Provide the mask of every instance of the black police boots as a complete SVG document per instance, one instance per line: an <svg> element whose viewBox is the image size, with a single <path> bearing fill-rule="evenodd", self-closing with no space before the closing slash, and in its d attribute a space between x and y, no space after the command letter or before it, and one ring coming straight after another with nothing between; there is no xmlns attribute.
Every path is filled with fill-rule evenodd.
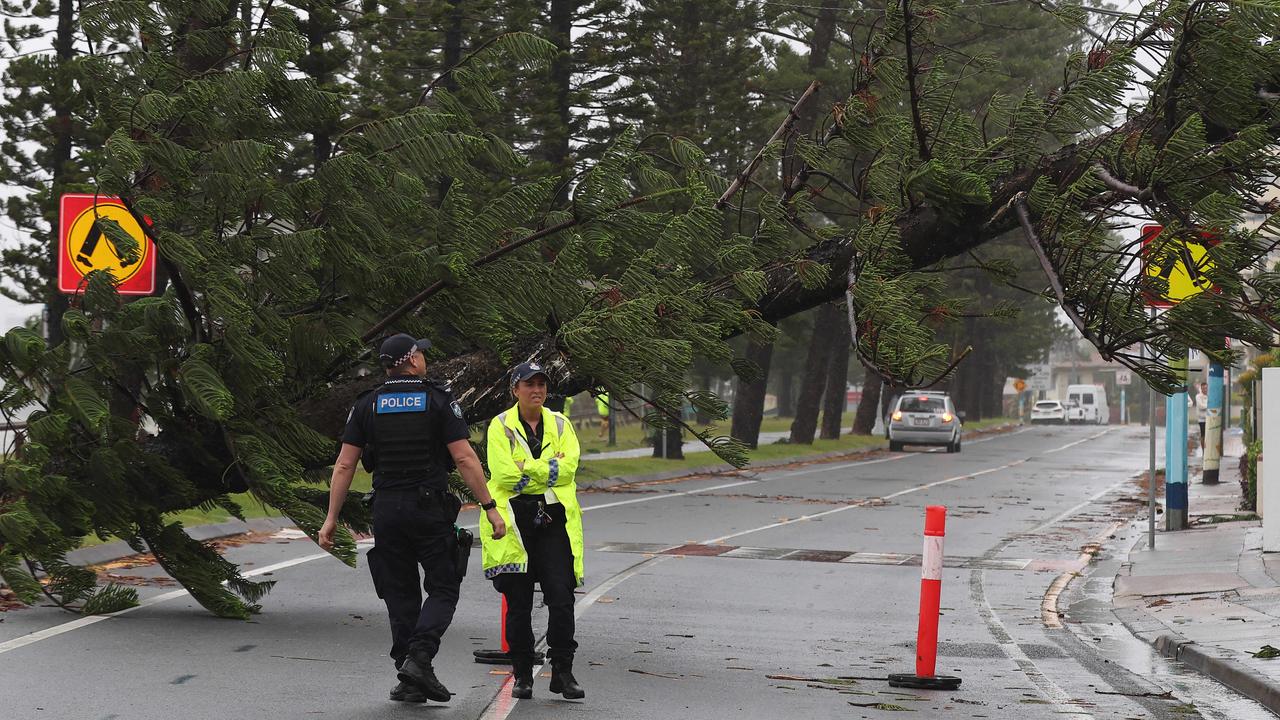
<svg viewBox="0 0 1280 720"><path fill-rule="evenodd" d="M511 696L516 699L532 699L533 679L532 673L533 667L533 658L520 658L512 657L512 666L514 682L512 687Z"/></svg>
<svg viewBox="0 0 1280 720"><path fill-rule="evenodd" d="M425 695L414 686L400 681L390 692L390 699L394 701L408 703L424 703L427 699Z"/></svg>
<svg viewBox="0 0 1280 720"><path fill-rule="evenodd" d="M585 697L585 691L575 678L572 672L572 658L568 659L552 659L552 677L548 689L553 693L561 694L565 699L581 699Z"/></svg>
<svg viewBox="0 0 1280 720"><path fill-rule="evenodd" d="M448 702L451 698L452 694L436 677L430 661L426 658L410 655L405 661L397 674L400 681L416 688L429 700L440 702Z"/></svg>

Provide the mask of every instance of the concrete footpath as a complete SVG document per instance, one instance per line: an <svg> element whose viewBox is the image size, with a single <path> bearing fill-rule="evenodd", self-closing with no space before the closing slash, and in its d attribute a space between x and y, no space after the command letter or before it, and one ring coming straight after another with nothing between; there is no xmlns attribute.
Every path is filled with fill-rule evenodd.
<svg viewBox="0 0 1280 720"><path fill-rule="evenodd" d="M1197 467L1193 467L1189 489L1192 529L1176 532L1161 532L1162 515L1157 515L1155 550L1149 549L1145 531L1139 543L1132 547L1114 582L1113 610L1129 630L1164 654L1224 684L1280 715L1280 657L1265 660L1271 646L1280 647L1280 554L1261 552L1262 527L1255 515L1239 510L1241 499L1238 459L1243 450L1237 436L1229 436L1219 485L1203 485Z"/></svg>

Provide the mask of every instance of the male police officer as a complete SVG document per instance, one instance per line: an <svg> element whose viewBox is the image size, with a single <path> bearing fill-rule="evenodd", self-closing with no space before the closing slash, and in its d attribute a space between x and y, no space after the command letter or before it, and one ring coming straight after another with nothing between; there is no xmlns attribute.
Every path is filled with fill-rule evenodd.
<svg viewBox="0 0 1280 720"><path fill-rule="evenodd" d="M461 578L456 569L454 524L459 505L447 492L447 476L455 465L493 525L493 538L502 538L507 530L489 492L479 460L469 442L469 429L459 406L444 389L424 379L427 367L422 353L431 343L398 333L380 345L380 359L389 376L380 387L360 397L350 413L332 476L328 515L318 537L319 545L331 550L338 517L353 478L356 463L366 447L374 457L372 465L374 498L372 509L375 545L367 555L376 590L387 606L393 638L391 654L396 663L400 683L391 693L391 699L405 702L448 701L452 695L435 676L431 662L452 619L459 596ZM419 586L418 565L423 569L422 587L428 594L424 603Z"/></svg>

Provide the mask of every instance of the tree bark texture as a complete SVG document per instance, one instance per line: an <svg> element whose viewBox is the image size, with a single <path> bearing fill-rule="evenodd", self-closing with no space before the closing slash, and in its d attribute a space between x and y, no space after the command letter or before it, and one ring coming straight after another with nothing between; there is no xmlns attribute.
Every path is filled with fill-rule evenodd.
<svg viewBox="0 0 1280 720"><path fill-rule="evenodd" d="M555 90L555 108L556 126L544 131L542 139L542 158L558 170L563 180L557 192L557 206L566 203L569 197L569 184L567 180L573 171L570 153L572 111L570 103L570 95L573 65L571 32L573 28L573 19L579 5L579 0L552 0L550 4L548 39L557 46L557 54L550 67L552 84Z"/></svg>
<svg viewBox="0 0 1280 720"><path fill-rule="evenodd" d="M74 56L76 0L59 0L58 23L54 44L59 75L58 85L51 104L54 112L53 131L55 138L52 155L51 192L52 214L45 217L56 232L61 196L65 191L67 169L71 160L73 146L72 87L62 76ZM50 347L60 344L65 338L60 321L69 307L68 299L58 288L59 242L50 242L49 248L45 302L47 341Z"/></svg>
<svg viewBox="0 0 1280 720"><path fill-rule="evenodd" d="M760 367L761 377L751 383L738 378L731 424L731 436L741 441L751 448L758 447L760 427L763 416L768 376L774 349L773 343L762 344L750 342L747 347L745 358Z"/></svg>
<svg viewBox="0 0 1280 720"><path fill-rule="evenodd" d="M847 402L847 389L848 365L851 348L851 331L844 319L838 317L833 329L832 345L828 364L825 389L823 398L820 437L824 439L835 439L840 437L843 413Z"/></svg>
<svg viewBox="0 0 1280 720"><path fill-rule="evenodd" d="M683 437L680 427L657 429L654 439L654 448L652 457L678 460L684 459L683 448Z"/></svg>
<svg viewBox="0 0 1280 720"><path fill-rule="evenodd" d="M832 350L834 327L837 323L847 325L836 308L829 303L820 306L815 314L813 331L811 337L796 405L795 418L791 426L790 442L794 444L813 444L822 396L827 377L827 367Z"/></svg>
<svg viewBox="0 0 1280 720"><path fill-rule="evenodd" d="M777 417L794 417L795 411L795 380L789 373L779 372L775 382L777 397Z"/></svg>
<svg viewBox="0 0 1280 720"><path fill-rule="evenodd" d="M881 404L881 383L880 378L868 369L865 373L865 378L862 389L862 395L856 410L852 430L852 434L867 436L871 435L874 429L876 417Z"/></svg>

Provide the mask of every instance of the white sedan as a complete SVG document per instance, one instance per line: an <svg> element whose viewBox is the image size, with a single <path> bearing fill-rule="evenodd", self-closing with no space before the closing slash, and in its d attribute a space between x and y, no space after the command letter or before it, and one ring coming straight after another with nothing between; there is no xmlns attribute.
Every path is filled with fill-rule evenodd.
<svg viewBox="0 0 1280 720"><path fill-rule="evenodd" d="M1030 423L1055 423L1062 424L1066 422L1067 418L1067 411L1063 404L1059 401L1053 400L1043 400L1035 403L1031 410L1030 419Z"/></svg>

